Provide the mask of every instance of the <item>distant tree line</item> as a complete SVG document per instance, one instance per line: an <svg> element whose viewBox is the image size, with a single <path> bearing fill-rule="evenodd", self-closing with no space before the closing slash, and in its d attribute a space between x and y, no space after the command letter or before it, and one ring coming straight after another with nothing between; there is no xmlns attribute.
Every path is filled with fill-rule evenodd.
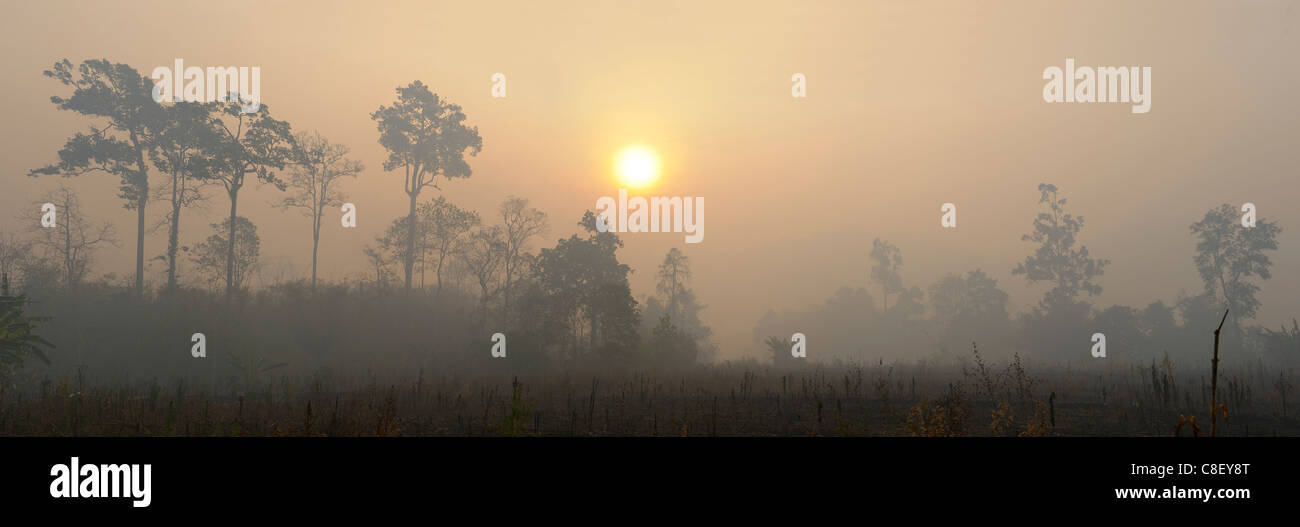
<svg viewBox="0 0 1300 527"><path fill-rule="evenodd" d="M1096 307L1090 299L1102 292L1100 280L1110 260L1094 257L1080 239L1085 217L1072 214L1055 184L1038 185L1040 211L1034 218L1031 232L1022 237L1034 250L1012 269L1013 276L1023 276L1028 284L1050 284L1043 297L1030 311L1013 316L1008 309L1009 295L981 269L946 275L928 287L928 303L920 287L904 285L902 251L888 240L873 241L868 285L842 288L820 307L782 312L771 311L755 326L753 338L779 364L791 364L789 334L802 330L828 360L860 360L869 357L924 358L937 351L942 355L966 354L977 343L982 351L1000 350L1007 355L1023 351L1043 360L1087 360L1091 334L1099 331L1107 336L1108 356L1160 360L1175 357L1197 364L1208 363L1209 337L1226 310L1230 315L1223 336L1225 348L1252 352L1252 356L1291 361L1300 359L1300 327L1273 329L1245 324L1259 309L1259 282L1271 278L1272 263L1268 254L1278 248L1279 225L1260 218L1252 228L1241 225L1242 213L1228 203L1212 209L1189 227L1196 244L1192 260L1204 282L1202 292L1182 295L1170 305L1158 300L1140 308L1125 306ZM869 291L880 292L878 304Z"/></svg>

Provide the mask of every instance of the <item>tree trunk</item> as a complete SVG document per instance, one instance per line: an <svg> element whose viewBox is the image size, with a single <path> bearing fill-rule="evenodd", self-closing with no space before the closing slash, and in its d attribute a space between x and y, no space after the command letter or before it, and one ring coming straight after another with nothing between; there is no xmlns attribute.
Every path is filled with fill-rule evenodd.
<svg viewBox="0 0 1300 527"><path fill-rule="evenodd" d="M440 252L439 259L435 275L436 275L437 291L440 295L442 291L442 271L444 263L445 257L445 252Z"/></svg>
<svg viewBox="0 0 1300 527"><path fill-rule="evenodd" d="M404 267L405 275L405 290L409 294L412 286L413 276L413 266L415 258L414 248L415 244L416 226L416 208L418 192L408 192L409 197L408 230Z"/></svg>
<svg viewBox="0 0 1300 527"><path fill-rule="evenodd" d="M481 310L480 329L485 328L488 309L487 299L488 289L486 282L480 281L481 293Z"/></svg>
<svg viewBox="0 0 1300 527"><path fill-rule="evenodd" d="M316 292L317 274L318 252L321 215L321 211L318 209L314 224L313 239L312 262L311 289L313 296Z"/></svg>
<svg viewBox="0 0 1300 527"><path fill-rule="evenodd" d="M148 190L147 167L144 156L145 148L141 146L136 131L131 131L130 140L136 154L136 165L138 169L140 181L140 195L137 201L137 211L138 215L137 230L135 293L136 298L143 298L143 292L145 221L145 211L148 198Z"/></svg>
<svg viewBox="0 0 1300 527"><path fill-rule="evenodd" d="M232 187L232 190L228 191L230 199L230 212L228 230L228 234L226 266L226 281L225 296L227 307L229 307L234 289L234 266L235 248L235 229L237 214L237 205L238 187Z"/></svg>
<svg viewBox="0 0 1300 527"><path fill-rule="evenodd" d="M506 255L504 283L501 290L502 294L502 302L503 306L502 316L508 319L511 315L510 305L511 303L511 292L512 274L513 272L511 263L513 259L509 253Z"/></svg>
<svg viewBox="0 0 1300 527"><path fill-rule="evenodd" d="M137 202L137 237L136 260L135 294L137 298L143 298L144 253L145 227L146 220L145 217L145 212L147 200L146 193Z"/></svg>
<svg viewBox="0 0 1300 527"><path fill-rule="evenodd" d="M174 172L172 190L172 214L169 232L167 253L168 267L167 289L169 294L173 293L177 287L176 268L176 258L178 250L179 226L181 207L181 199L184 189L180 187L181 181Z"/></svg>
<svg viewBox="0 0 1300 527"><path fill-rule="evenodd" d="M72 247L71 234L71 221L73 218L71 213L70 200L65 199L64 204L65 217L63 230L65 239L65 246L63 250L65 270L67 278L67 286L70 293L75 291L74 272L75 258Z"/></svg>

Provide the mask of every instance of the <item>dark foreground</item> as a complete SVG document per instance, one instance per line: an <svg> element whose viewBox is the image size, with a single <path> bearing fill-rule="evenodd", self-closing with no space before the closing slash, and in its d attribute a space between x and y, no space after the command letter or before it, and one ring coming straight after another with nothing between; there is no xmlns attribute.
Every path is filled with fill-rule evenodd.
<svg viewBox="0 0 1300 527"><path fill-rule="evenodd" d="M783 372L764 367L717 366L686 371L462 376L448 373L414 372L405 379L343 376L300 378L265 376L255 379L146 381L102 383L71 375L0 392L0 435L11 436L1000 436L1205 436L1211 433L1209 375L1135 365L1089 370L1042 368L1032 375L1019 361L1002 366L975 364L947 367L916 365L830 366ZM1220 371L1215 436L1300 436L1285 371L1260 368Z"/></svg>

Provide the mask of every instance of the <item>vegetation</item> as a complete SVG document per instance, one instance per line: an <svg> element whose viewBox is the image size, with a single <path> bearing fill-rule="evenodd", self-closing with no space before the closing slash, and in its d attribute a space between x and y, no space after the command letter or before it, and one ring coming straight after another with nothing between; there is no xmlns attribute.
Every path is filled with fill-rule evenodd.
<svg viewBox="0 0 1300 527"><path fill-rule="evenodd" d="M207 379L181 378L166 382L150 379L112 385L77 376L42 381L35 393L0 392L0 435L213 435L616 436L1053 436L1096 435L1153 436L1192 435L1187 425L1177 432L1179 415L1204 415L1209 406L1208 377L1162 366L1127 365L1090 372L1013 363L980 365L972 358L965 367L891 364L857 365L847 364L783 371L754 364L717 365L673 373L576 370L558 374L459 373L392 375L343 374L291 375L282 368L262 372L256 385L234 378L209 386ZM1229 420L1219 420L1219 436L1300 435L1300 421L1283 415L1283 400L1273 386L1278 370L1238 367L1222 369L1219 402L1232 409Z"/></svg>
<svg viewBox="0 0 1300 527"><path fill-rule="evenodd" d="M47 196L60 210L59 224L28 239L0 232L0 434L109 435L906 435L930 436L1170 435L1209 417L1212 435L1298 434L1289 406L1300 349L1300 324L1275 330L1252 325L1261 282L1269 279L1280 226L1262 219L1254 229L1239 229L1232 206L1216 207L1191 226L1203 291L1139 307L1093 305L1107 264L1083 244L1084 217L1074 215L1056 186L1043 182L1030 234L1031 252L1011 270L1031 286L1051 286L1028 312L1012 313L1007 292L982 269L957 269L924 289L903 276L903 248L877 237L863 279L836 290L821 306L768 312L753 329L753 359L721 363L685 251L671 247L655 270L654 295L633 297L619 235L597 229L594 212L582 212L575 234L547 241L551 219L523 197L504 196L495 213L481 214L426 191L473 174L467 159L481 151L483 141L463 110L416 81L397 89L397 100L371 114L387 155L383 169L402 174L409 205L365 251L370 269L335 283L318 279L316 267L324 211L344 201L341 184L365 171L345 147L272 117L266 104L246 114L237 93L224 102L155 104L150 80L126 65L87 60L76 69L65 59L45 73L74 90L53 103L95 121L58 150L58 162L32 171L31 176L116 174L126 206L138 212L136 272L129 282L91 272L97 247L113 241L111 228L83 216L71 188ZM260 241L255 220L238 215L239 192L252 181L287 192L276 204L302 211L312 226L312 266L308 276L259 282ZM168 200L168 241L159 286L145 278L144 212L150 196ZM181 214L218 183L227 193L230 214L194 246L185 245ZM1094 330L1108 335L1107 361L1091 361L1085 343ZM508 335L508 361L489 358L494 333ZM791 357L791 334L809 336L809 358ZM191 334L206 335L207 358L190 357ZM150 168L166 181L151 188ZM195 269L180 269L186 252Z"/></svg>
<svg viewBox="0 0 1300 527"><path fill-rule="evenodd" d="M34 357L49 365L49 360L44 352L44 348L53 346L35 333L35 323L41 319L28 316L24 311L29 301L24 295L11 296L8 275L0 275L0 391L8 385L14 372L22 368L25 360L30 357Z"/></svg>

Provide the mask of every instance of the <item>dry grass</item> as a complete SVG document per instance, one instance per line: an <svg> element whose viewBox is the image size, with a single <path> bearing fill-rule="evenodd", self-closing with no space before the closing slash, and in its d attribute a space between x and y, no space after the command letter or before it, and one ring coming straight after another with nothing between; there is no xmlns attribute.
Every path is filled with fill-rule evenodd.
<svg viewBox="0 0 1300 527"><path fill-rule="evenodd" d="M537 436L1033 436L1090 435L1167 436L1180 415L1194 415L1210 406L1207 374L1181 370L1176 378L1168 365L1133 365L1083 371L1069 367L1041 368L1036 375L1017 359L1002 366L977 361L974 367L919 365L853 365L781 371L763 367L716 366L681 372L600 372L551 375L430 375L422 371L409 378L294 378L286 375L254 382L192 380L100 385L75 375L0 392L0 435L59 436L359 436ZM1300 426L1284 413L1289 387L1278 383L1294 374L1257 368L1221 369L1219 402L1233 408L1232 420L1221 423L1218 435L1300 435Z"/></svg>

